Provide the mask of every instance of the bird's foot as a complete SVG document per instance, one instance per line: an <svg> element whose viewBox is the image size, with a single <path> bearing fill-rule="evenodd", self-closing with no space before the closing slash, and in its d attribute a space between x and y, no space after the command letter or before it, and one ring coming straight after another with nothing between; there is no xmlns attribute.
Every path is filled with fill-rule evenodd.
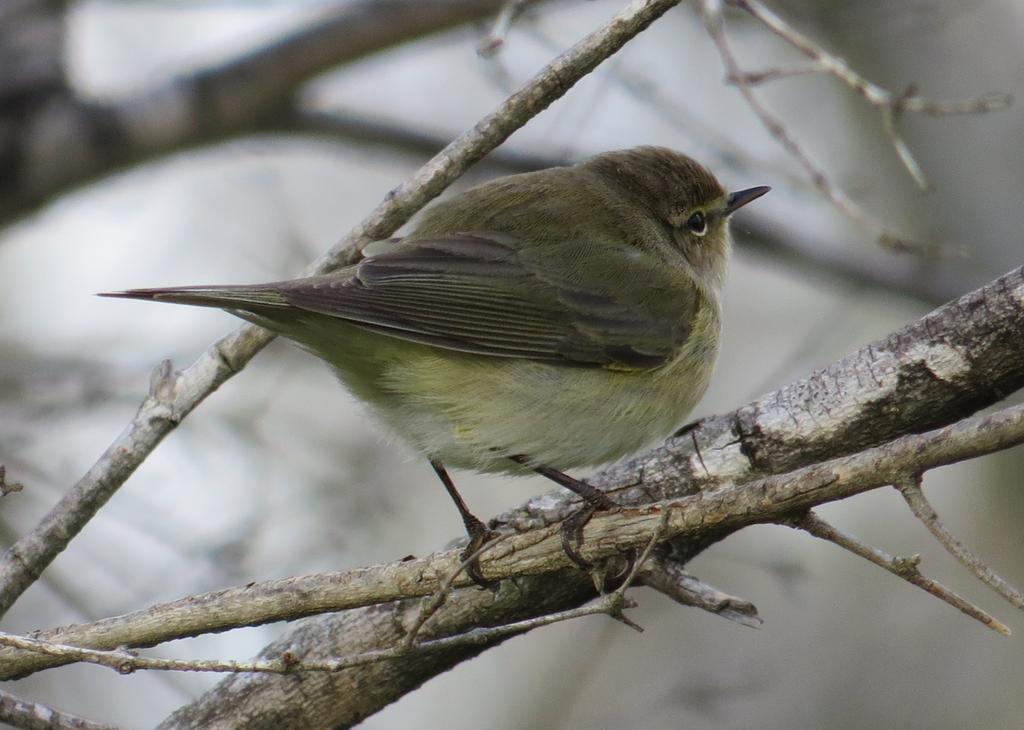
<svg viewBox="0 0 1024 730"><path fill-rule="evenodd" d="M468 544L461 554L461 559L465 566L466 573L479 587L487 589L494 589L498 582L486 580L480 572L479 559L479 553L484 546L496 537L497 533L488 529L484 523L470 513L469 518L463 518L469 540Z"/></svg>
<svg viewBox="0 0 1024 730"><path fill-rule="evenodd" d="M618 509L619 505L602 493L596 492L600 496L593 499L585 497L585 504L563 521L561 529L561 542L563 550L570 559L585 571L593 567L592 563L583 557L579 551L583 543L583 531L596 512Z"/></svg>

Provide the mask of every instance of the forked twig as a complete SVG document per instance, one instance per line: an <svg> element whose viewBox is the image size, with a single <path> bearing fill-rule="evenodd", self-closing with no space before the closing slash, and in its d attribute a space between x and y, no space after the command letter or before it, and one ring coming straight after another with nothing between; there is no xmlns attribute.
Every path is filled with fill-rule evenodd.
<svg viewBox="0 0 1024 730"><path fill-rule="evenodd" d="M905 111L935 116L986 112L1007 108L1013 100L1008 94L989 94L975 99L950 101L933 100L918 96L913 85L902 94L895 94L871 82L856 72L842 59L827 52L816 43L794 29L768 8L756 0L725 0L729 4L746 12L775 34L810 58L810 62L756 72L741 71L724 31L723 0L701 0L701 10L705 25L722 59L728 80L735 84L747 103L766 129L807 172L813 185L828 198L835 207L872 233L881 245L894 250L939 251L935 246L926 246L889 231L876 221L834 184L791 135L782 121L768 110L753 92L754 85L801 74L824 73L833 76L855 91L880 113L884 130L900 161L921 190L929 187L925 174L901 135L899 124Z"/></svg>
<svg viewBox="0 0 1024 730"><path fill-rule="evenodd" d="M816 537L833 543L871 562L931 594L1004 636L1008 636L1012 633L1007 626L983 610L937 582L922 576L918 569L920 556L900 557L890 555L880 549L867 545L851 535L842 531L825 521L811 510L802 515L781 523L803 530Z"/></svg>
<svg viewBox="0 0 1024 730"><path fill-rule="evenodd" d="M1024 595L991 569L979 558L966 548L943 524L923 493L920 475L915 475L895 485L916 517L922 522L950 554L958 560L980 580L998 593L1018 609L1024 609Z"/></svg>
<svg viewBox="0 0 1024 730"><path fill-rule="evenodd" d="M725 34L720 0L701 0L701 9L706 28L719 53L726 70L727 78L734 80L738 90L770 135L805 169L813 185L839 210L865 228L883 245L898 250L918 249L920 244L912 244L901 237L888 231L870 216L840 189L833 185L828 176L809 156L789 132L780 118L771 113L755 94L744 73L741 69Z"/></svg>
<svg viewBox="0 0 1024 730"><path fill-rule="evenodd" d="M816 72L831 75L856 92L869 104L880 112L887 135L901 162L922 191L929 188L929 184L923 172L899 133L898 122L904 111L935 116L982 113L1008 108L1012 102L1012 96L1004 93L990 93L977 98L961 100L936 100L918 96L913 84L902 94L895 94L863 77L842 59L828 52L815 42L792 27L768 7L757 0L727 0L730 4L748 13L776 35L808 57L811 62L802 66L803 72ZM761 74L744 74L747 84L759 83L781 77L768 71Z"/></svg>

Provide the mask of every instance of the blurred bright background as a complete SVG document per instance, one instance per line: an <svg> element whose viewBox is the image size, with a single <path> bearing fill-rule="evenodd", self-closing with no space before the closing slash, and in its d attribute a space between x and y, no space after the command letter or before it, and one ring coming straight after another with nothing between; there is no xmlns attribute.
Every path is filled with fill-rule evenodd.
<svg viewBox="0 0 1024 730"><path fill-rule="evenodd" d="M476 122L548 60L617 12L625 0L539 2L515 23L497 57L481 59L475 49L490 26L472 26L401 45L322 75L303 89L303 104L347 122L337 133L261 133L159 157L62 195L0 230L0 462L25 491L4 499L0 525L5 546L32 526L89 467L134 414L154 366L166 357L183 368L238 321L220 312L95 298L96 291L162 285L251 282L287 278L343 235L439 146ZM1018 107L981 116L904 119L904 132L935 189L921 194L894 157L875 111L833 80L805 75L766 86L761 96L832 179L878 220L914 238L967 248L970 257L920 260L888 253L817 193L730 86L693 6L684 2L460 180L456 187L512 171L531 160L568 160L640 144L665 144L704 160L733 189L769 183L775 190L734 222L737 248L725 296L726 331L717 374L695 416L727 411L897 329L937 305L1021 264L1024 184L1024 117ZM638 589L640 635L601 616L535 631L455 668L365 722L364 728L473 728L505 717L509 728L1020 728L1024 714L1024 621L944 554L891 489L825 507L821 514L892 554L923 554L923 571L992 611L1016 632L1004 639L929 596L834 547L778 526L748 529L709 550L690 566L696 576L756 603L766 624L755 632ZM426 462L383 434L318 360L279 340L211 397L165 441L5 618L2 629L18 632L92 620L227 585L427 554L461 533L461 524ZM1002 90L1024 98L1024 6L1015 0L822 2L787 0L770 5L864 74L898 93L913 82L923 95L957 99ZM98 100L130 96L184 72L214 65L331 11L328 2L80 2L67 3L64 44L67 73L78 90ZM927 475L926 488L947 525L1012 582L1024 583L1019 449ZM144 672L127 677L93 666L72 666L1 685L10 692L97 720L147 728L218 680L215 675ZM477 515L490 516L552 486L542 479L506 479L456 472L456 480ZM248 659L284 628L274 625L164 645L158 656ZM730 16L729 33L743 65L752 70L800 59L746 17ZM779 242L798 239L820 250L818 258L780 254Z"/></svg>

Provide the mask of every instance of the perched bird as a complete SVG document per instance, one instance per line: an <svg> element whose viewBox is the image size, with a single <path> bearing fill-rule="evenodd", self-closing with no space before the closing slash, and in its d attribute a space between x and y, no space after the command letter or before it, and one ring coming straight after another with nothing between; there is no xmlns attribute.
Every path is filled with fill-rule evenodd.
<svg viewBox="0 0 1024 730"><path fill-rule="evenodd" d="M359 263L324 275L257 285L136 289L104 295L220 308L295 341L328 362L345 385L391 429L428 458L459 509L475 550L489 534L460 498L444 465L490 472L534 470L576 492L597 509L615 506L602 492L565 474L564 470L610 462L671 434L705 393L718 351L721 324L720 297L730 249L729 216L769 190L768 186L727 193L710 172L686 155L656 146L600 154L579 164L500 178L434 204L407 236L368 244Z"/></svg>

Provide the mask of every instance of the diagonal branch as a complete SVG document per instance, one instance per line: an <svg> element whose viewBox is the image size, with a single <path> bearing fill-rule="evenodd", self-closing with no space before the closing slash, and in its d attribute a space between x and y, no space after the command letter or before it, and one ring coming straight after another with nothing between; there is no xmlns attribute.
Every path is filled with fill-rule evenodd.
<svg viewBox="0 0 1024 730"><path fill-rule="evenodd" d="M186 370L175 373L167 362L156 370L149 394L132 421L83 477L33 530L13 544L0 559L0 614L4 613L88 522L170 431L211 393L241 369L273 338L266 330L245 325L216 342ZM572 87L577 82L673 6L679 0L635 0L607 24L552 61L505 102L424 165L415 175L389 193L366 219L307 269L306 274L321 273L355 259L361 246L373 240L387 237L471 166Z"/></svg>

